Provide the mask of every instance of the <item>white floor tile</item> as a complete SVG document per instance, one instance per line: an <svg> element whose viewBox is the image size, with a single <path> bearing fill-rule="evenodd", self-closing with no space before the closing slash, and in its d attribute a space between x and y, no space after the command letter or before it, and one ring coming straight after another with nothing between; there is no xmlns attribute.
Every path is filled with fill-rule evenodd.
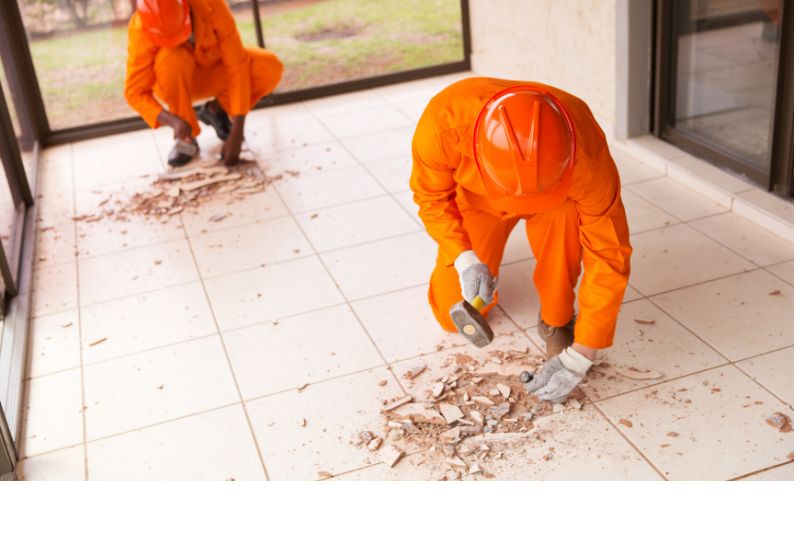
<svg viewBox="0 0 800 534"><path fill-rule="evenodd" d="M373 89L366 90L310 100L305 103L309 111L315 116L321 118L358 112L370 108L379 108L386 105L385 101L379 97Z"/></svg>
<svg viewBox="0 0 800 534"><path fill-rule="evenodd" d="M353 303L353 307L371 336L388 362L393 362L419 355L468 344L466 340L457 334L444 331L436 320L429 306L427 298L428 285L424 285L358 301ZM517 329L500 310L494 310L489 313L489 321L496 335L507 334Z"/></svg>
<svg viewBox="0 0 800 534"><path fill-rule="evenodd" d="M317 119L284 123L272 122L257 122L252 125L248 123L246 127L246 136L248 145L261 154L268 154L283 150L296 149L319 143L332 142L335 138Z"/></svg>
<svg viewBox="0 0 800 534"><path fill-rule="evenodd" d="M183 225L179 217L172 217L163 224L155 219L136 216L124 221L118 221L107 219L92 222L78 221L78 249L80 257L92 257L154 244L177 240L185 236Z"/></svg>
<svg viewBox="0 0 800 534"><path fill-rule="evenodd" d="M278 218L290 214L273 187L269 186L264 192L248 195L244 199L212 201L196 208L188 208L182 212L181 217L190 236Z"/></svg>
<svg viewBox="0 0 800 534"><path fill-rule="evenodd" d="M63 312L46 315L32 319L30 325L29 343L30 345L29 352L30 364L29 377L34 377L80 366L81 362L80 353L79 322L77 308Z"/></svg>
<svg viewBox="0 0 800 534"><path fill-rule="evenodd" d="M318 258L310 257L215 278L206 282L206 288L220 328L224 331L334 305L344 300Z"/></svg>
<svg viewBox="0 0 800 534"><path fill-rule="evenodd" d="M794 348L790 347L767 354L743 360L737 363L737 366L768 390L790 405L794 405L794 391L793 387L794 369Z"/></svg>
<svg viewBox="0 0 800 534"><path fill-rule="evenodd" d="M422 231L414 234L396 237L377 242L326 253L320 255L348 300L354 300L409 287L424 283L429 277L435 261L435 242Z"/></svg>
<svg viewBox="0 0 800 534"><path fill-rule="evenodd" d="M90 480L236 480L263 480L265 475L241 404L120 435L88 444L88 468Z"/></svg>
<svg viewBox="0 0 800 534"><path fill-rule="evenodd" d="M759 270L664 294L652 299L656 304L732 361L786 347L793 344L793 308L792 287ZM776 290L781 292L775 295L769 295Z"/></svg>
<svg viewBox="0 0 800 534"><path fill-rule="evenodd" d="M392 193L409 191L410 187L409 183L410 179L412 166L410 152L409 150L409 154L386 160L367 164L365 167L386 190Z"/></svg>
<svg viewBox="0 0 800 534"><path fill-rule="evenodd" d="M87 366L84 370L87 439L92 440L239 402L239 397L223 347L216 335Z"/></svg>
<svg viewBox="0 0 800 534"><path fill-rule="evenodd" d="M49 226L40 222L37 228L36 241L36 257L34 267L36 269L69 262L74 261L76 251L75 224L72 220L63 223Z"/></svg>
<svg viewBox="0 0 800 534"><path fill-rule="evenodd" d="M77 277L75 261L69 262L35 270L32 297L32 317L65 311L77 307Z"/></svg>
<svg viewBox="0 0 800 534"><path fill-rule="evenodd" d="M243 397L247 399L302 386L306 384L382 365L383 361L356 318L346 305L331 308L265 323L227 333L223 336Z"/></svg>
<svg viewBox="0 0 800 534"><path fill-rule="evenodd" d="M362 167L358 166L333 171L325 172L304 173L297 176L286 176L274 184L291 211L295 213L312 210L384 195L386 193Z"/></svg>
<svg viewBox="0 0 800 534"><path fill-rule="evenodd" d="M348 443L354 432L368 430L377 433L383 426L383 417L380 413L381 400L401 396L402 392L387 369L376 369L309 386L301 392L291 391L248 402L247 407L272 480L314 480L322 477L321 470L335 474L375 462L375 456ZM377 384L382 379L389 383L382 387Z"/></svg>
<svg viewBox="0 0 800 534"><path fill-rule="evenodd" d="M619 172L621 183L625 185L661 176L665 173L662 170L649 166L619 150L612 147L610 151Z"/></svg>
<svg viewBox="0 0 800 534"><path fill-rule="evenodd" d="M79 259L79 289L82 306L135 294L190 282L199 278L188 242L184 239L142 247L97 257Z"/></svg>
<svg viewBox="0 0 800 534"><path fill-rule="evenodd" d="M767 419L777 411L793 417L791 410L732 365L724 368L711 370L600 402L598 406L655 466L671 480L723 480L732 478L785 461L793 446L793 433L782 433L766 423Z"/></svg>
<svg viewBox="0 0 800 534"><path fill-rule="evenodd" d="M288 171L298 172L302 174L322 171L329 171L352 167L357 165L356 161L338 142L326 142L274 153L263 150L259 145L252 148L259 154L266 173L271 174L284 173Z"/></svg>
<svg viewBox="0 0 800 534"><path fill-rule="evenodd" d="M297 122L306 122L316 120L314 116L308 109L304 102L287 104L252 110L247 116L246 125L250 128L255 129L259 129L271 127L276 124L281 125L286 125Z"/></svg>
<svg viewBox="0 0 800 534"><path fill-rule="evenodd" d="M341 139L379 133L384 131L411 125L410 119L387 104L380 107L372 107L351 111L346 113L327 116L321 118L321 122L336 137Z"/></svg>
<svg viewBox="0 0 800 534"><path fill-rule="evenodd" d="M791 463L787 464L764 471L747 477L741 480L750 481L794 481L794 462Z"/></svg>
<svg viewBox="0 0 800 534"><path fill-rule="evenodd" d="M65 449L32 457L21 461L17 468L17 474L20 480L33 481L82 481L85 477L85 456L83 444Z"/></svg>
<svg viewBox="0 0 800 534"><path fill-rule="evenodd" d="M663 210L685 221L728 211L728 208L714 202L707 197L691 189L668 177L664 177L644 182L632 184L626 187L641 197L655 204Z"/></svg>
<svg viewBox="0 0 800 534"><path fill-rule="evenodd" d="M359 162L366 164L400 157L408 155L411 150L411 144L414 128L408 127L364 136L345 139L341 141L344 146Z"/></svg>
<svg viewBox="0 0 800 534"><path fill-rule="evenodd" d="M82 342L84 363L91 363L209 335L217 332L202 285L197 281L187 284L83 307L81 311L82 325Z"/></svg>
<svg viewBox="0 0 800 534"><path fill-rule="evenodd" d="M413 194L410 190L392 194L392 196L398 201L403 208L411 217L415 222L419 228L424 229L424 225L418 214L419 210L419 206L413 201Z"/></svg>
<svg viewBox="0 0 800 534"><path fill-rule="evenodd" d="M80 369L73 369L31 379L26 383L27 399L24 412L25 418L21 452L22 458L74 445L83 442L83 412L81 398L81 380Z"/></svg>
<svg viewBox="0 0 800 534"><path fill-rule="evenodd" d="M292 217L288 216L262 222L196 235L191 238L192 246L201 274L207 278L244 270L306 256L312 254L313 250Z"/></svg>
<svg viewBox="0 0 800 534"><path fill-rule="evenodd" d="M719 355L702 341L647 300L637 300L623 305L617 322L614 345L600 352L601 361L591 369L583 390L593 399L601 399L667 380L728 363L726 359ZM634 380L621 375L617 370L624 372L628 367L643 371L652 371L662 376L649 380ZM653 325L637 323L636 321L654 321Z"/></svg>
<svg viewBox="0 0 800 534"><path fill-rule="evenodd" d="M754 268L753 264L735 254L699 232L685 225L681 225L631 236L633 255L631 261L630 283L638 290L646 295L663 292Z"/></svg>
<svg viewBox="0 0 800 534"><path fill-rule="evenodd" d="M794 275L794 262L792 261L787 262L772 266L765 269L777 276L791 285L793 285Z"/></svg>
<svg viewBox="0 0 800 534"><path fill-rule="evenodd" d="M304 213L297 216L298 222L316 250L322 252L418 231L419 228L411 217L389 195L376 198L318 210L312 213Z"/></svg>
<svg viewBox="0 0 800 534"><path fill-rule="evenodd" d="M628 190L623 187L622 196L630 232L632 234L664 227L680 222L679 220Z"/></svg>
<svg viewBox="0 0 800 534"><path fill-rule="evenodd" d="M793 244L765 230L748 220L734 213L728 213L707 218L689 223L695 228L749 259L760 266L770 265L793 258Z"/></svg>

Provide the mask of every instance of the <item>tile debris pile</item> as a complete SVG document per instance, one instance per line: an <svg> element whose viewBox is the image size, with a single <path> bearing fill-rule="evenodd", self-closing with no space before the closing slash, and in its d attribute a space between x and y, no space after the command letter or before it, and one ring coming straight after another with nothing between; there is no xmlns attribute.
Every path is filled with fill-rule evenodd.
<svg viewBox="0 0 800 534"><path fill-rule="evenodd" d="M109 194L98 204L97 211L78 215L72 220L92 222L108 218L125 221L130 215L139 215L160 218L162 223L166 223L170 217L178 214L188 207L196 207L209 201L224 198L234 202L249 195L263 192L268 185L283 178L284 174L295 176L300 173L289 169L279 174L265 175L258 164L251 160L243 160L234 167L226 167L213 160L189 168L164 173L154 176L145 176L153 180L149 188L129 194L118 192Z"/></svg>
<svg viewBox="0 0 800 534"><path fill-rule="evenodd" d="M446 360L441 367L446 374L434 377L420 399L410 395L385 401L381 410L385 423L381 433L364 430L357 432L351 439L352 444L377 454L378 460L393 468L407 455L415 465L426 464L435 470L439 479L494 478L489 470L493 462L504 458L509 448L517 445L519 440L542 439L536 429L536 419L573 408L581 410L584 394L578 389L564 405L541 401L526 392L518 376L503 374L483 368L489 364L515 364L534 367L543 363L543 357L520 351L491 351L488 361L480 362L465 354L458 354ZM407 372L403 375L409 382L432 375L424 364Z"/></svg>

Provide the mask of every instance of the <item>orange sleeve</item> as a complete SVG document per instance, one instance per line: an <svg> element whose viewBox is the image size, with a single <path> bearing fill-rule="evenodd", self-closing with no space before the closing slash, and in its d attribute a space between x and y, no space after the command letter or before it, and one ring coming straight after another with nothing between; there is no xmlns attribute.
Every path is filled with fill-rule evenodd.
<svg viewBox="0 0 800 534"><path fill-rule="evenodd" d="M627 220L621 197L621 185L616 167L604 141L594 155L588 157L581 176L577 176L570 194L578 208L580 240L582 245L584 273L579 292L579 313L575 327L575 342L597 349L609 347L613 342L617 318L622 302L630 271L631 248Z"/></svg>
<svg viewBox="0 0 800 534"><path fill-rule="evenodd" d="M211 22L219 40L222 59L228 73L228 92L230 99L230 108L228 112L231 116L245 115L250 111L251 103L250 59L245 50L232 13L227 3L220 0Z"/></svg>
<svg viewBox="0 0 800 534"><path fill-rule="evenodd" d="M155 82L155 59L159 48L143 34L138 15L134 15L129 23L128 40L128 51L124 94L127 102L145 121L152 128L159 127L157 118L163 109L152 93Z"/></svg>
<svg viewBox="0 0 800 534"><path fill-rule="evenodd" d="M413 194L414 202L420 206L419 215L431 237L437 242L448 264L453 264L457 256L462 252L472 248L469 238L463 226L461 213L456 202L456 183L454 179L456 164L448 163L443 151L440 134L426 111L418 123L412 142L412 170L410 184Z"/></svg>

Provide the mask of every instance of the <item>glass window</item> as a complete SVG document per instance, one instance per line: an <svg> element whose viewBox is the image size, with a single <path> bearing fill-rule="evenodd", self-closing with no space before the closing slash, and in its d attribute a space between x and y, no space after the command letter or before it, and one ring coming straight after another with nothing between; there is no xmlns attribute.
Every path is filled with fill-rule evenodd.
<svg viewBox="0 0 800 534"><path fill-rule="evenodd" d="M771 153L771 138L775 101L779 53L781 0L692 0L688 2L677 2L677 66L675 100L675 128L694 135L739 159L745 160L765 169L769 169Z"/></svg>
<svg viewBox="0 0 800 534"><path fill-rule="evenodd" d="M132 116L133 112L124 101L123 88L127 50L127 24L135 6L135 0L17 0L28 36L30 48L51 129L56 130Z"/></svg>
<svg viewBox="0 0 800 534"><path fill-rule="evenodd" d="M284 92L393 73L464 60L461 9L459 0L326 0L312 2L305 0L289 0L284 2L263 2L260 10L266 48L275 52L285 65L284 74L277 92Z"/></svg>

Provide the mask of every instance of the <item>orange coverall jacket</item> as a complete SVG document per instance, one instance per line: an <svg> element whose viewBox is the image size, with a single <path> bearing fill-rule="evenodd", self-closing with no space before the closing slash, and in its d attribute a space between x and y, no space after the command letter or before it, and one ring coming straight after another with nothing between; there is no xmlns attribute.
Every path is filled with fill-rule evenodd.
<svg viewBox="0 0 800 534"><path fill-rule="evenodd" d="M224 64L227 75L227 91L230 109L225 110L232 116L246 115L252 108L250 63L230 9L224 0L189 0L192 12L194 43L193 57L199 67L211 68L220 63ZM156 81L155 60L160 48L150 40L144 31L139 15L135 12L129 24L128 58L125 95L128 102L152 128L158 127L157 117L163 109L154 96L153 89Z"/></svg>
<svg viewBox="0 0 800 534"><path fill-rule="evenodd" d="M629 277L631 249L627 221L621 199L620 180L603 133L586 104L575 96L544 84L487 78L470 78L451 85L432 99L420 119L412 143L413 168L410 183L415 202L420 206L419 214L428 232L439 244L441 256L451 265L461 252L473 248L463 225L458 202L503 219L525 217L557 207L566 200L562 196L545 205L532 206L531 200L489 197L474 159L472 143L474 124L485 103L499 91L519 84L540 86L555 96L566 108L574 124L576 137L576 159L571 183L565 197L574 202L578 215L578 227L584 273L578 297L580 311L575 326L575 341L588 347L605 348L612 344L617 318Z"/></svg>

